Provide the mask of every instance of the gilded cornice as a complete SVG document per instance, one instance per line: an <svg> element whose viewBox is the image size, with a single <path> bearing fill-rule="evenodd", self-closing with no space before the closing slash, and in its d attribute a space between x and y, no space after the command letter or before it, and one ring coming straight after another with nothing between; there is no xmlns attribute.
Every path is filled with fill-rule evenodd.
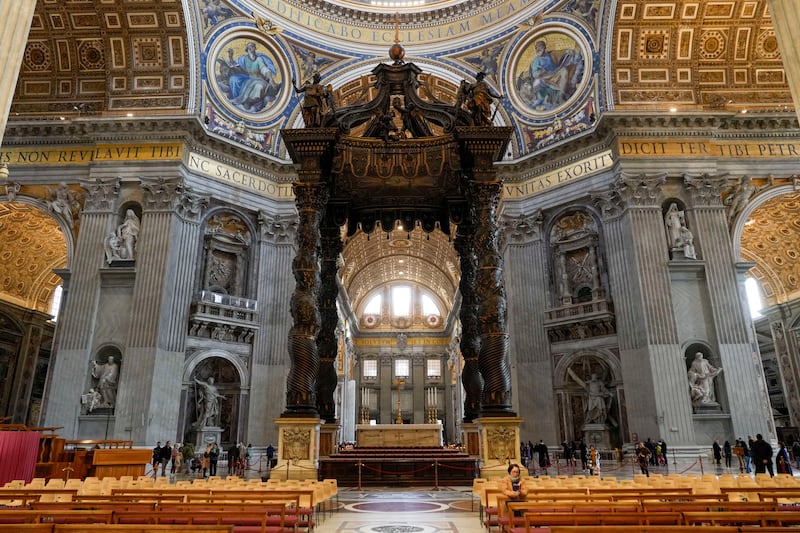
<svg viewBox="0 0 800 533"><path fill-rule="evenodd" d="M350 7L323 0L284 0L284 3L312 12L316 15L339 21L345 21L351 24L361 23L366 26L379 26L394 29L395 16L401 27L412 26L424 26L432 24L440 24L444 21L451 21L473 15L477 11L487 11L507 3L507 0L468 0L436 9L424 10L424 6L416 8L414 12L403 12L396 14L378 10L369 10L366 4L362 10L356 6Z"/></svg>

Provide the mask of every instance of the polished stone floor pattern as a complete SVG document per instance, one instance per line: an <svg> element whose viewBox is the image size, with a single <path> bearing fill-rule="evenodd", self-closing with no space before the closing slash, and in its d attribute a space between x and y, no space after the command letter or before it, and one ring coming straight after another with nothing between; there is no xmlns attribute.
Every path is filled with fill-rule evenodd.
<svg viewBox="0 0 800 533"><path fill-rule="evenodd" d="M437 490L426 488L380 488L364 490L339 488L338 510L326 515L315 529L315 533L464 533L481 531L477 500L473 501L471 487L441 487Z"/></svg>

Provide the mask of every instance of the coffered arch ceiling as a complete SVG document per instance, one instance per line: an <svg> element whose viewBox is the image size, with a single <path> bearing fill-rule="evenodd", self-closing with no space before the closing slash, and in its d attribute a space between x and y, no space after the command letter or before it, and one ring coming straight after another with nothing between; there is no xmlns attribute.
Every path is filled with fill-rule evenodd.
<svg viewBox="0 0 800 533"><path fill-rule="evenodd" d="M53 273L54 269L64 268L67 263L67 245L65 237L58 223L46 213L37 208L27 204L15 202L2 202L0 206L0 236L2 236L2 249L0 249L0 298L28 308L48 313L54 289L61 284L61 279Z"/></svg>
<svg viewBox="0 0 800 533"><path fill-rule="evenodd" d="M34 117L53 119L102 115L153 115L184 112L192 106L189 98L191 77L187 30L182 4L179 0L145 0L134 2L126 0L39 0L34 15L9 119Z"/></svg>
<svg viewBox="0 0 800 533"><path fill-rule="evenodd" d="M729 112L793 109L793 105L766 0L532 0L528 2L469 0L430 1L422 5L378 7L365 0L289 0L281 2L254 0L39 0L31 29L11 110L10 122L34 120L93 120L98 116L141 119L169 114L201 115L204 42L214 34L214 25L231 19L251 33L258 30L248 19L256 11L281 27L274 30L265 27L265 39L280 42L289 62L303 69L304 47L328 54L315 63L324 76L335 75L349 81L336 87L343 102L357 97L370 87L368 69L354 77L349 69L358 62L385 61L389 41L349 43L327 30L345 20L394 36L396 20L403 28L433 28L485 12L489 24L462 25L458 39L443 38L406 44L410 52L421 54L431 67L424 82L438 98L450 98L460 78L480 67L473 60L502 49L524 32L533 32L565 17L580 22L597 42L600 87L596 112L671 112L712 111ZM355 307L374 288L392 279L408 279L428 287L450 306L458 281L458 260L447 237L439 232L429 235L416 231L387 239L383 233L353 235L344 247L344 282ZM778 248L767 253L757 249L755 243L768 243L773 233L760 223L752 223L743 237L743 251L763 259L765 280L767 264L777 285L773 289L775 301L796 293L790 281L796 274L792 261L777 265ZM329 24L316 27L279 16L275 4L300 7ZM772 204L768 216L754 211L753 220L788 220L793 213L791 199ZM264 125L274 130L299 124L298 99L292 97L280 121ZM415 245L404 249L397 244L404 239ZM399 258L409 261L401 276Z"/></svg>
<svg viewBox="0 0 800 533"><path fill-rule="evenodd" d="M757 110L780 110L793 107L781 56L766 0L733 1L713 0L636 1L619 0L614 18L610 61L612 94L616 110L708 110L750 111Z"/></svg>
<svg viewBox="0 0 800 533"><path fill-rule="evenodd" d="M766 306L783 303L800 298L800 192L772 198L757 207L751 214L742 231L741 246L741 255L744 260L757 264L749 272L760 282Z"/></svg>
<svg viewBox="0 0 800 533"><path fill-rule="evenodd" d="M453 304L460 276L458 257L448 236L438 230L428 234L416 227L412 232L396 229L389 233L378 231L369 234L359 231L348 239L343 251L345 264L341 271L343 285L350 297L353 309L360 309L370 292L387 283L398 280L407 280L426 288L439 298L449 311Z"/></svg>

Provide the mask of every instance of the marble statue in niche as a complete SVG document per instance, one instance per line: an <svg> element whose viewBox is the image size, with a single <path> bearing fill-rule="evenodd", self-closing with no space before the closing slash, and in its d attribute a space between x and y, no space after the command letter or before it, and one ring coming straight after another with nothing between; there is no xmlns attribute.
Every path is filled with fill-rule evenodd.
<svg viewBox="0 0 800 533"><path fill-rule="evenodd" d="M247 274L249 259L249 248L251 237L248 227L239 217L230 213L221 213L213 216L207 224L205 234L203 288L216 293L237 296L245 296Z"/></svg>
<svg viewBox="0 0 800 533"><path fill-rule="evenodd" d="M89 412L93 411L97 408L114 408L116 404L116 400L120 369L119 363L114 355L108 355L105 361L99 360L92 361L90 370L94 385L87 394L89 396L86 401Z"/></svg>
<svg viewBox="0 0 800 533"><path fill-rule="evenodd" d="M716 398L714 384L715 378L722 372L722 368L716 368L707 360L701 352L697 352L687 372L691 399L694 406L710 405L716 405Z"/></svg>
<svg viewBox="0 0 800 533"><path fill-rule="evenodd" d="M132 209L127 209L124 221L117 227L115 231L110 233L104 241L104 249L106 257L106 262L110 265L113 261L120 260L135 261L136 247L140 230L140 221L138 217Z"/></svg>
<svg viewBox="0 0 800 533"><path fill-rule="evenodd" d="M675 259L675 252L679 252L685 258L692 259L696 259L696 254L694 246L694 237L691 231L687 228L685 217L685 212L679 209L678 204L672 201L664 216L664 223L667 241L669 249Z"/></svg>

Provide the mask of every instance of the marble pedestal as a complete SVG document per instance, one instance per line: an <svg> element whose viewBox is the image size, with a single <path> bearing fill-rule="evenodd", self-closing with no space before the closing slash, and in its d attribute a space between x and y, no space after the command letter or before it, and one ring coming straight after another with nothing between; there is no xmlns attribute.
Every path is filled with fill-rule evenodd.
<svg viewBox="0 0 800 533"><path fill-rule="evenodd" d="M270 473L272 478L284 479L317 480L318 472L321 420L317 418L293 418L288 417L274 419L279 428L279 437L277 463Z"/></svg>
<svg viewBox="0 0 800 533"><path fill-rule="evenodd" d="M597 450L610 450L611 448L609 429L605 424L585 424L583 428L583 433L584 441L587 446L594 445Z"/></svg>
<svg viewBox="0 0 800 533"><path fill-rule="evenodd" d="M197 453L202 453L206 445L216 443L221 446L221 436L224 430L219 427L203 427L196 430L195 439L195 449Z"/></svg>
<svg viewBox="0 0 800 533"><path fill-rule="evenodd" d="M492 478L507 476L508 472L508 465L512 463L521 464L520 443L519 429L523 419L518 417L484 417L476 419L476 421L480 437L481 477Z"/></svg>

